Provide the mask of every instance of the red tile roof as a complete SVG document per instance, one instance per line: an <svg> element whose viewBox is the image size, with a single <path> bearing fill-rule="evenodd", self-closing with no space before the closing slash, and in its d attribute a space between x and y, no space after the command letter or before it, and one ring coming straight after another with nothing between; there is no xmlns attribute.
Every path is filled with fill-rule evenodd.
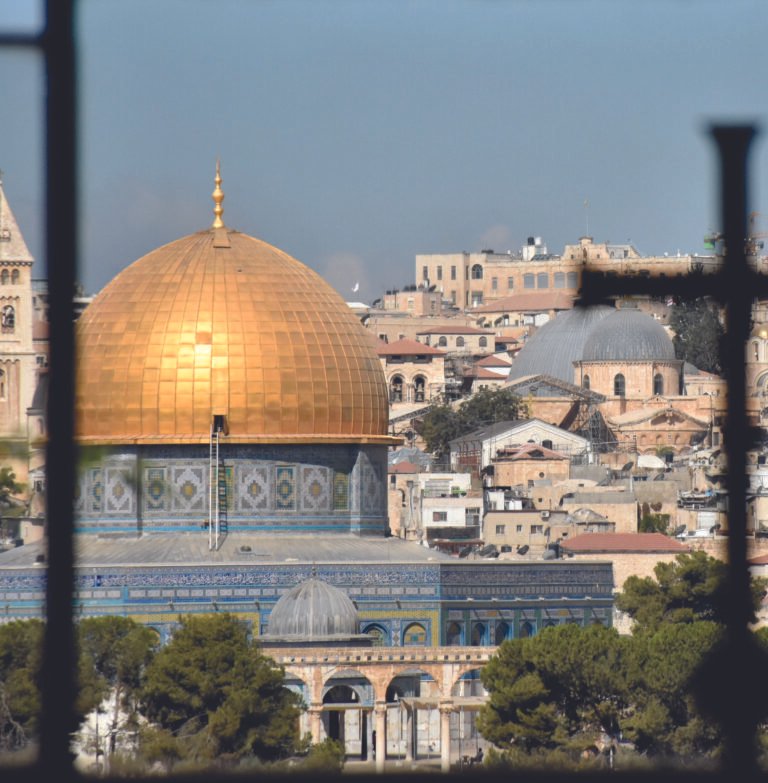
<svg viewBox="0 0 768 783"><path fill-rule="evenodd" d="M508 361L491 355L483 358L475 363L477 367L511 367L512 363Z"/></svg>
<svg viewBox="0 0 768 783"><path fill-rule="evenodd" d="M420 472L420 466L408 461L403 461L389 466L388 471L389 474L407 474Z"/></svg>
<svg viewBox="0 0 768 783"><path fill-rule="evenodd" d="M674 539L661 533L584 533L560 543L563 549L570 552L579 553L680 553L689 551L689 547Z"/></svg>
<svg viewBox="0 0 768 783"><path fill-rule="evenodd" d="M494 330L490 329L483 329L467 326L458 326L446 325L441 327L435 327L417 332L417 334L434 335L441 335L456 334L461 335L465 334L470 335L474 334L481 335L488 335L495 334Z"/></svg>
<svg viewBox="0 0 768 783"><path fill-rule="evenodd" d="M402 355L445 355L445 353L433 347L417 341L408 339L401 339L391 343L386 343L380 340L376 350L379 356Z"/></svg>

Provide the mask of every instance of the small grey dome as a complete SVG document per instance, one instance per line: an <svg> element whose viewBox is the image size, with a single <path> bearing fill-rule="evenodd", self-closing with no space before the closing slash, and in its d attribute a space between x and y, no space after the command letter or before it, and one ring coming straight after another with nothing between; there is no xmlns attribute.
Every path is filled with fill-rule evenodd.
<svg viewBox="0 0 768 783"><path fill-rule="evenodd" d="M673 344L664 327L650 316L638 310L632 309L621 309L615 311L595 325L584 345L582 360L590 361L674 361L676 357Z"/></svg>
<svg viewBox="0 0 768 783"><path fill-rule="evenodd" d="M350 637L358 634L358 618L357 611L353 603L343 591L317 578L311 578L294 587L279 599L272 610L268 623L268 635L272 637L287 638L299 638L304 640L319 639L331 637Z"/></svg>
<svg viewBox="0 0 768 783"><path fill-rule="evenodd" d="M573 362L582 358L582 352L589 335L597 324L614 312L614 308L604 305L587 308L576 308L561 313L541 327L526 343L515 358L508 378L511 382L527 376L545 374L569 383L574 383L574 371Z"/></svg>

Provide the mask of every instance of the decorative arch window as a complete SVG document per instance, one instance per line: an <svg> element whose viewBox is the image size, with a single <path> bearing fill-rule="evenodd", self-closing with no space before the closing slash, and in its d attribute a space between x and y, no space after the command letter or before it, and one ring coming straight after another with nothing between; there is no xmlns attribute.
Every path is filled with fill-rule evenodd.
<svg viewBox="0 0 768 783"><path fill-rule="evenodd" d="M445 336L441 336L438 341L438 346L443 347L447 347L447 339Z"/></svg>
<svg viewBox="0 0 768 783"><path fill-rule="evenodd" d="M626 390L626 384L624 374L618 373L614 378L614 396L625 396Z"/></svg>
<svg viewBox="0 0 768 783"><path fill-rule="evenodd" d="M414 397L416 402L421 402L425 401L426 395L426 379L422 376L416 376L414 379Z"/></svg>
<svg viewBox="0 0 768 783"><path fill-rule="evenodd" d="M19 284L20 274L18 269L13 269L11 273L11 283L14 284Z"/></svg>
<svg viewBox="0 0 768 783"><path fill-rule="evenodd" d="M461 646L463 643L463 630L461 625L457 622L453 621L448 624L446 628L446 644L449 646Z"/></svg>
<svg viewBox="0 0 768 783"><path fill-rule="evenodd" d="M487 347L487 339L484 335L479 338L479 347L483 348Z"/></svg>
<svg viewBox="0 0 768 783"><path fill-rule="evenodd" d="M759 345L758 341L754 340L752 344L754 354L753 358L756 360L759 360Z"/></svg>
<svg viewBox="0 0 768 783"><path fill-rule="evenodd" d="M474 264L471 269L471 278L476 280L483 279L483 267L479 264Z"/></svg>
<svg viewBox="0 0 768 783"><path fill-rule="evenodd" d="M463 337L459 336L456 339L456 346L459 347L464 347L465 343L465 341Z"/></svg>
<svg viewBox="0 0 768 783"><path fill-rule="evenodd" d="M653 383L653 395L663 395L664 391L664 381L663 377L660 373L654 374Z"/></svg>
<svg viewBox="0 0 768 783"><path fill-rule="evenodd" d="M403 634L403 646L426 646L427 636L425 627L418 623L413 623L407 626Z"/></svg>
<svg viewBox="0 0 768 783"><path fill-rule="evenodd" d="M0 312L0 327L3 332L13 332L15 328L15 311L14 307L10 305L5 305Z"/></svg>
<svg viewBox="0 0 768 783"><path fill-rule="evenodd" d="M3 269L0 273L0 283L4 285L8 284L9 280L9 272L7 269Z"/></svg>
<svg viewBox="0 0 768 783"><path fill-rule="evenodd" d="M387 639L388 635L385 629L381 626L377 624L373 624L366 627L363 632L373 638L373 646L387 646Z"/></svg>
<svg viewBox="0 0 768 783"><path fill-rule="evenodd" d="M494 635L494 644L499 645L510 637L511 626L506 621L501 621L496 624Z"/></svg>
<svg viewBox="0 0 768 783"><path fill-rule="evenodd" d="M583 376L582 383L582 388L589 390L591 381L590 382L590 377L588 374Z"/></svg>
<svg viewBox="0 0 768 783"><path fill-rule="evenodd" d="M471 646L484 646L487 642L487 637L488 629L486 624L482 622L476 622L472 624L471 641Z"/></svg>
<svg viewBox="0 0 768 783"><path fill-rule="evenodd" d="M521 638L527 638L535 635L535 625L530 621L526 620L521 623L519 629L519 633Z"/></svg>
<svg viewBox="0 0 768 783"><path fill-rule="evenodd" d="M0 399L5 400L7 396L6 374L4 370L0 370Z"/></svg>
<svg viewBox="0 0 768 783"><path fill-rule="evenodd" d="M392 377L390 384L390 402L403 402L403 378L399 374Z"/></svg>

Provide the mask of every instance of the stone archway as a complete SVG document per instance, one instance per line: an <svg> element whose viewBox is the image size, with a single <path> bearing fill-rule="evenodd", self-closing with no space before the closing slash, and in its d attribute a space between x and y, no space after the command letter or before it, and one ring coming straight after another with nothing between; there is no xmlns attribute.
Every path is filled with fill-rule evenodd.
<svg viewBox="0 0 768 783"><path fill-rule="evenodd" d="M326 738L337 740L343 745L346 755L366 760L370 759L375 743L375 737L372 718L374 706L374 690L370 680L357 670L351 669L343 669L334 672L326 678L322 688L321 717L321 735L316 741L313 733L313 742Z"/></svg>

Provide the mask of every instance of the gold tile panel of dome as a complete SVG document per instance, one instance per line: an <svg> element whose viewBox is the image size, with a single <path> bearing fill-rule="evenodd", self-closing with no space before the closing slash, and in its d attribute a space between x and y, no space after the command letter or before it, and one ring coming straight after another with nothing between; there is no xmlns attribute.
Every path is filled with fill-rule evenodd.
<svg viewBox="0 0 768 783"><path fill-rule="evenodd" d="M77 323L78 358L76 398L77 438L83 444L117 444L208 443L214 416L224 416L229 443L395 443L387 434L388 404L386 385L372 338L336 291L316 273L275 246L224 226L221 181L217 165L214 224L210 229L178 239L145 255L117 275L92 302Z"/></svg>

